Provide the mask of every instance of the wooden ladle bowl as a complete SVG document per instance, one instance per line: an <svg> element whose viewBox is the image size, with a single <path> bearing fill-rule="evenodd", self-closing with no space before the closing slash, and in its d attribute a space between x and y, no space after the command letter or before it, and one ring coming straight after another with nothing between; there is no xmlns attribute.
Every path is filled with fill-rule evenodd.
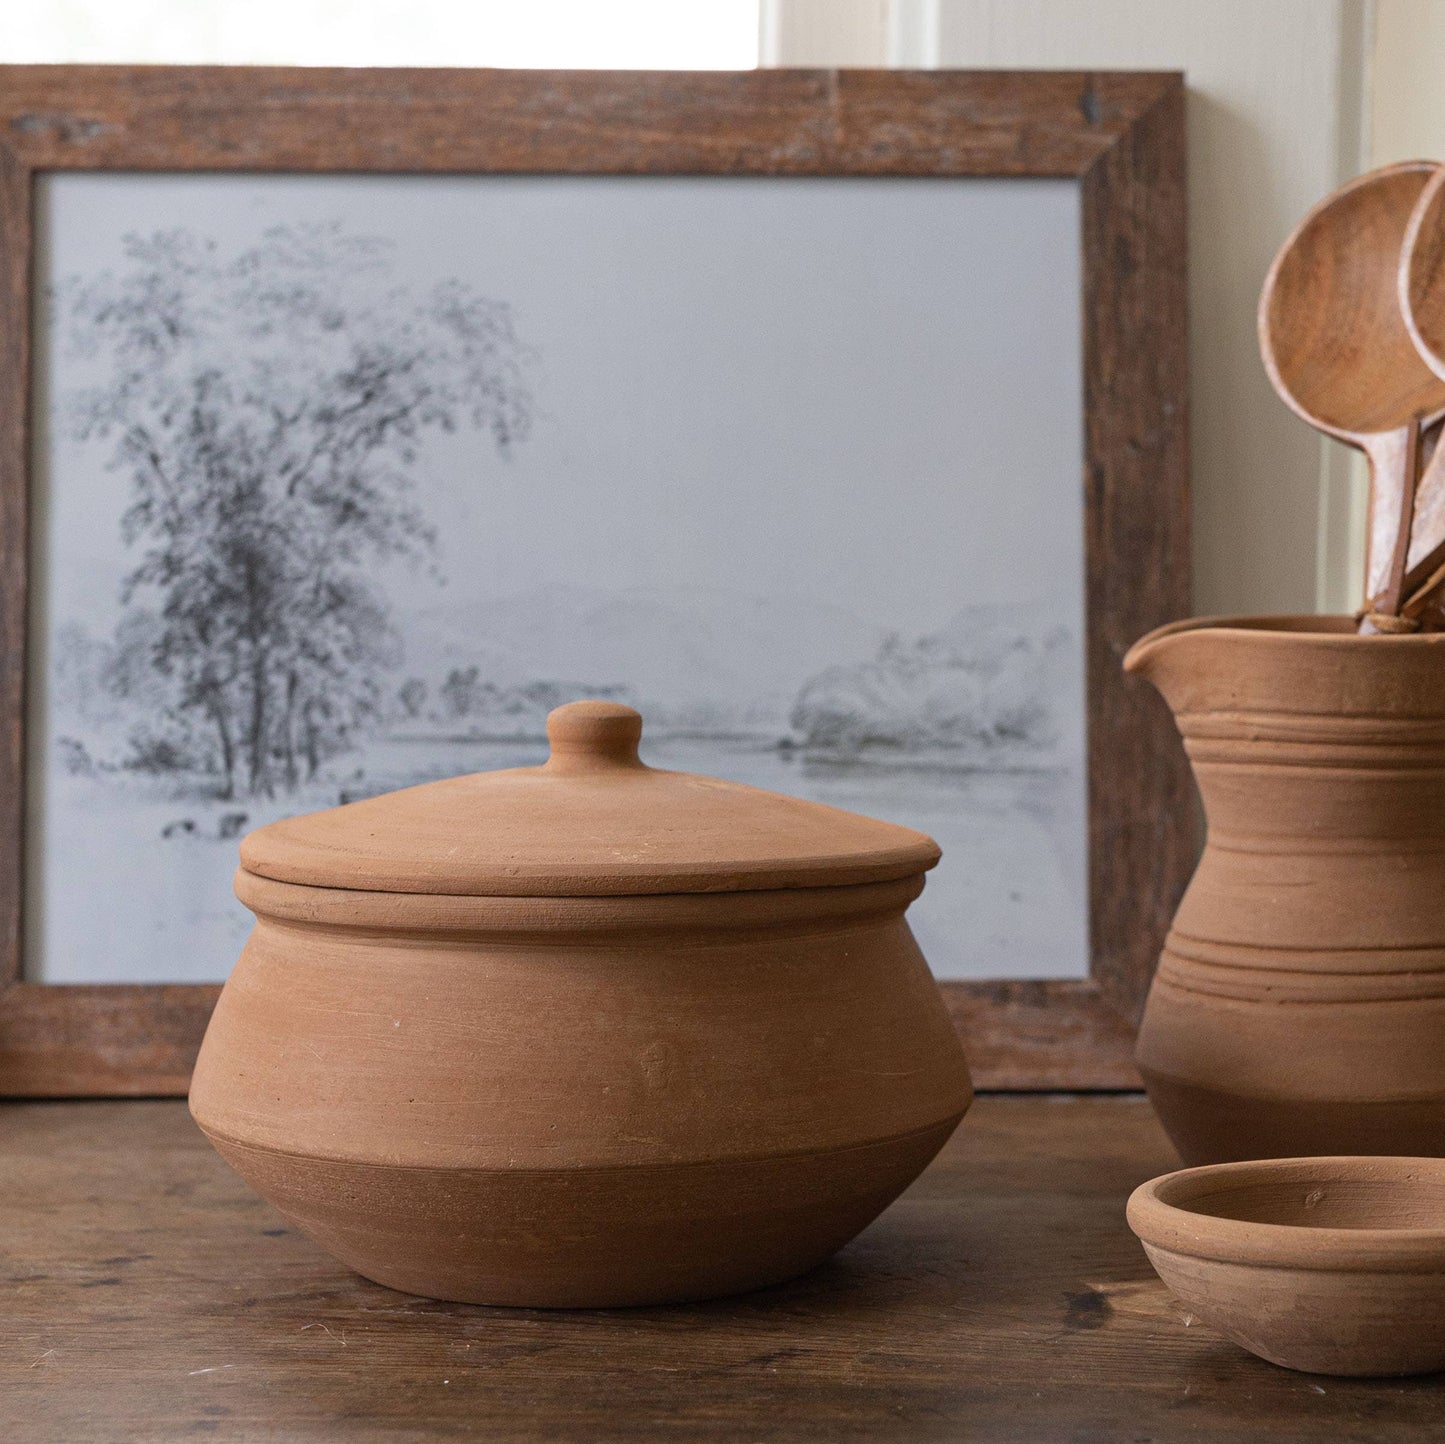
<svg viewBox="0 0 1445 1444"><path fill-rule="evenodd" d="M1445 379L1445 167L1437 167L1418 197L1407 227L1398 270L1398 302L1408 333L1420 357L1436 376Z"/></svg>
<svg viewBox="0 0 1445 1444"><path fill-rule="evenodd" d="M1436 375L1445 379L1445 166L1436 169L1417 201L1407 229L1397 273L1399 305L1417 352ZM1425 618L1433 631L1445 628L1445 594L1441 590L1442 565L1445 561L1445 485L1434 484L1438 461L1416 499L1411 567L1405 590L1422 589L1408 610Z"/></svg>
<svg viewBox="0 0 1445 1444"><path fill-rule="evenodd" d="M1258 318L1261 351L1269 378L1286 404L1314 427L1365 452L1372 468L1367 589L1372 597L1385 585L1400 523L1408 432L1417 417L1427 426L1445 412L1445 381L1426 362L1411 335L1399 302L1398 275L1402 248L1417 202L1438 169L1434 162L1417 161L1388 166L1357 178L1318 204L1288 238L1270 269L1261 296Z"/></svg>

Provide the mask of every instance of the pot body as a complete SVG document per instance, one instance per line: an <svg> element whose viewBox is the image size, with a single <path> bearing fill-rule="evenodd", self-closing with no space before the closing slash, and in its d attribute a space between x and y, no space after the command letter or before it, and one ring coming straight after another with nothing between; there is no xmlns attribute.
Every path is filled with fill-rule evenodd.
<svg viewBox="0 0 1445 1444"><path fill-rule="evenodd" d="M426 897L319 889L242 874L237 887L258 923L216 1009L193 1076L191 1112L222 1154L261 1194L335 1256L371 1279L408 1292L470 1302L540 1306L595 1306L688 1300L775 1283L820 1263L873 1219L924 1167L955 1127L972 1097L963 1056L941 998L903 918L922 877L864 885L706 895L568 898Z"/></svg>
<svg viewBox="0 0 1445 1444"><path fill-rule="evenodd" d="M1445 634L1359 638L1349 618L1307 617L1193 621L1158 630L1132 649L1125 666L1154 680L1174 711L1201 793L1209 827L1206 848L1169 933L1143 1017L1136 1058L1160 1117L1186 1163L1332 1154L1445 1155L1445 733Z"/></svg>

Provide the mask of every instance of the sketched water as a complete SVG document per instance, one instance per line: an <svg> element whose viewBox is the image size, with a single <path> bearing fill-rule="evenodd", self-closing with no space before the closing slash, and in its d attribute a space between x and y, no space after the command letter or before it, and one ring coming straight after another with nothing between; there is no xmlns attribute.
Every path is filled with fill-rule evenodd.
<svg viewBox="0 0 1445 1444"><path fill-rule="evenodd" d="M33 924L46 926L55 965L49 981L81 981L71 967L139 981L219 981L226 976L245 940L252 919L231 894L238 833L300 810L316 809L445 776L538 763L547 755L543 739L388 739L373 742L344 775L291 798L241 804L197 797L164 780L110 775L53 778L46 844L86 886L70 894L66 906L45 908L45 895L35 894ZM1085 826L1075 778L1066 771L1015 772L973 771L933 764L891 765L875 757L852 763L779 750L772 738L646 737L643 756L652 765L715 775L920 828L938 840L945 857L909 916L921 947L938 977L1080 977L1085 972L1083 877L1078 840Z"/></svg>

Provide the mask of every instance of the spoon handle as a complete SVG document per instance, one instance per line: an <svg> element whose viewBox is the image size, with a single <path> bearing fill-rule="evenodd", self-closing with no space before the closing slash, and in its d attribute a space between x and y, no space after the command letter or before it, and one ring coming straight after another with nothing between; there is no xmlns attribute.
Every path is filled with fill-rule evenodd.
<svg viewBox="0 0 1445 1444"><path fill-rule="evenodd" d="M1367 457L1369 470L1369 491L1366 569L1364 596L1367 604L1373 605L1384 593L1388 585L1391 564L1398 540L1400 519L1404 506L1405 451L1407 447L1406 427L1361 436L1355 439Z"/></svg>
<svg viewBox="0 0 1445 1444"><path fill-rule="evenodd" d="M1396 536L1386 586L1376 609L1388 616L1397 616L1402 605L1420 470L1422 416L1416 413L1407 424L1405 431L1405 444L1401 480L1401 493Z"/></svg>
<svg viewBox="0 0 1445 1444"><path fill-rule="evenodd" d="M1413 620L1422 616L1433 601L1438 600L1442 585L1445 581L1445 542L1437 549L1442 553L1440 563L1408 597L1401 607L1400 615L1406 619Z"/></svg>

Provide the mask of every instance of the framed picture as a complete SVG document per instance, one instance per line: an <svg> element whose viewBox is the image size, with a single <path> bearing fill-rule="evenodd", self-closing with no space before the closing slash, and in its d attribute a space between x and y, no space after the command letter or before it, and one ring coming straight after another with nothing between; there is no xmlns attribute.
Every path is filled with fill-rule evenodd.
<svg viewBox="0 0 1445 1444"><path fill-rule="evenodd" d="M1118 667L1135 637L1189 610L1182 85L1176 74L759 71L691 74L38 67L0 71L0 475L4 746L0 750L0 1091L22 1095L181 1092L216 994L250 925L229 889L239 836L263 822L432 778L541 760L545 712L580 695L629 700L647 717L644 757L655 764L726 776L920 827L939 838L945 858L910 915L985 1088L1129 1088L1133 1023L1195 847L1183 760L1164 709Z"/></svg>

